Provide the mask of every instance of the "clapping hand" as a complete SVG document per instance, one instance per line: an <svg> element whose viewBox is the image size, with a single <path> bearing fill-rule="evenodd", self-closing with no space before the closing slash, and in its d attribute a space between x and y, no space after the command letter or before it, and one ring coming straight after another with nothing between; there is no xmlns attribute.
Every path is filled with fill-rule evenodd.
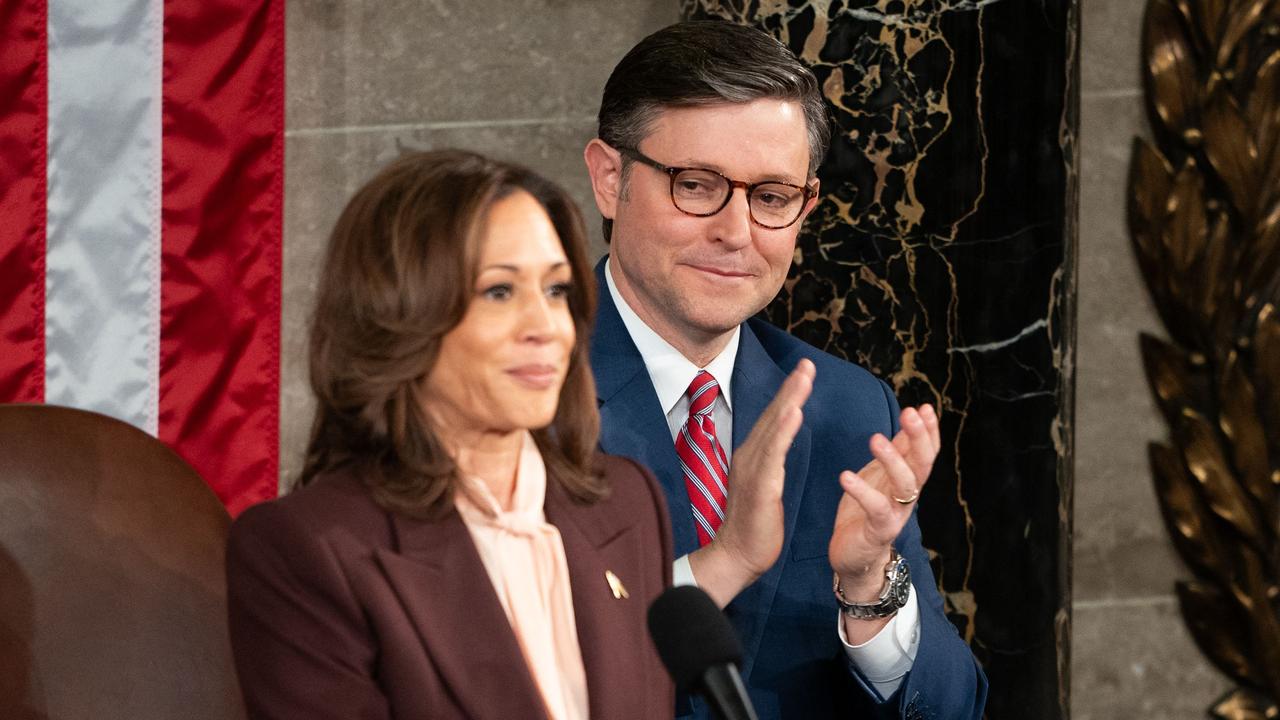
<svg viewBox="0 0 1280 720"><path fill-rule="evenodd" d="M891 441L881 434L872 435L870 446L874 459L857 472L844 471L839 478L844 494L838 507L835 525L829 547L830 563L841 579L845 597L854 602L870 602L876 599L884 583L883 569L889 560L891 545L909 519L940 448L939 417L927 403L918 409L906 407L900 415L901 429Z"/></svg>
<svg viewBox="0 0 1280 720"><path fill-rule="evenodd" d="M691 567L699 585L722 607L772 566L780 554L784 537L783 493L786 455L803 422L802 408L811 391L816 370L810 360L801 360L758 419L745 442L734 451L729 472L728 494L724 520L713 541L689 556Z"/></svg>

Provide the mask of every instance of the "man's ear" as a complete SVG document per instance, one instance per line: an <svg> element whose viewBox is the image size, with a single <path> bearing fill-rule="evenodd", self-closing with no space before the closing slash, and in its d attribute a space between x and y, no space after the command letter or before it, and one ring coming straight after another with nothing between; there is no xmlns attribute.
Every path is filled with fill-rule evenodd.
<svg viewBox="0 0 1280 720"><path fill-rule="evenodd" d="M812 212L818 203L820 198L820 180L815 178L812 186L815 192L815 194L807 201L800 218L800 223Z"/></svg>
<svg viewBox="0 0 1280 720"><path fill-rule="evenodd" d="M594 197L599 211L604 218L612 220L615 216L622 183L622 159L620 153L596 137L589 142L584 151L584 158L592 184Z"/></svg>

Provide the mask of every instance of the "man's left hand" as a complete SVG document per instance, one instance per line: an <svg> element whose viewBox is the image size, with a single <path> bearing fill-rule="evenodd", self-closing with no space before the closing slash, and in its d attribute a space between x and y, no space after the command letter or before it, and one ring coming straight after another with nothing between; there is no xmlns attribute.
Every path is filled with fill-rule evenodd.
<svg viewBox="0 0 1280 720"><path fill-rule="evenodd" d="M940 446L938 417L931 406L927 404L919 408L905 408L900 415L901 429L892 441L878 433L870 439L870 449L875 459L857 472L847 471L841 473L840 480L844 493L839 505L829 549L829 561L840 577L844 595L850 602L875 602L884 585L884 569L889 562L891 546L910 517L917 499L927 480Z"/></svg>

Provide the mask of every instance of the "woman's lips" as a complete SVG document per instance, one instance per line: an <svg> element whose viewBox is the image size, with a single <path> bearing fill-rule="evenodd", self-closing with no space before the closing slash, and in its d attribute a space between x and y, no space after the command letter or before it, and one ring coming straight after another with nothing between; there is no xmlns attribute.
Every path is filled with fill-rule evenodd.
<svg viewBox="0 0 1280 720"><path fill-rule="evenodd" d="M543 364L528 364L510 368L506 372L518 382L532 389L544 390L550 388L559 381L559 373L557 367L553 365Z"/></svg>

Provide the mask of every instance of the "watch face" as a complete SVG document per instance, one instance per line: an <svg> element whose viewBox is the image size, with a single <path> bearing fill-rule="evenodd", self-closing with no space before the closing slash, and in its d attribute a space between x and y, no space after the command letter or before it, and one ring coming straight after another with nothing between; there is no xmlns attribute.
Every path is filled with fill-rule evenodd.
<svg viewBox="0 0 1280 720"><path fill-rule="evenodd" d="M893 599L895 603L899 608L905 604L909 598L909 593L910 585L909 580L896 583L893 589Z"/></svg>
<svg viewBox="0 0 1280 720"><path fill-rule="evenodd" d="M852 618L871 619L890 616L899 610L907 601L910 595L910 569L905 559L898 557L887 569L885 586L878 602L867 604L854 604L845 602L839 590L839 579L837 575L834 584L837 600L844 613Z"/></svg>
<svg viewBox="0 0 1280 720"><path fill-rule="evenodd" d="M895 609L900 607L905 604L909 597L910 587L910 575L909 566L904 559L900 559L894 569L893 576L890 582L890 591L891 601L895 604Z"/></svg>

